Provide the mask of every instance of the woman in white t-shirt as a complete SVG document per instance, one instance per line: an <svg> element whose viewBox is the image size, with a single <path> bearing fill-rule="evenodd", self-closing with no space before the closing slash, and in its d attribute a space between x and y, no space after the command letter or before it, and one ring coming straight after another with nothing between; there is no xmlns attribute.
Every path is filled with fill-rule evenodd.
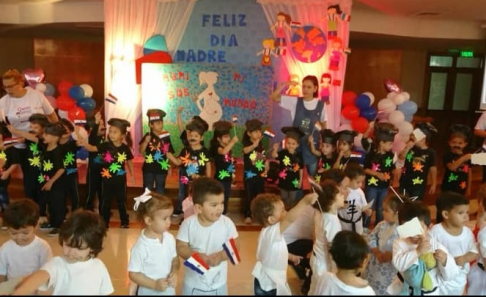
<svg viewBox="0 0 486 297"><path fill-rule="evenodd" d="M50 122L58 122L58 117L53 108L45 96L40 92L29 87L24 88L25 80L22 74L17 70L9 70L3 74L2 79L3 88L7 94L0 99L0 112L6 119L0 118L0 121L5 121L13 126L17 130L28 132L30 128L29 116L36 113L45 114ZM28 165L28 159L26 156L26 148L24 143L18 143L14 145L17 149L21 162L22 173ZM32 181L24 179L24 188L26 196L35 200L35 197L31 197L33 193L28 193L27 189L31 189ZM15 137L19 135L11 135Z"/></svg>
<svg viewBox="0 0 486 297"><path fill-rule="evenodd" d="M285 82L280 85L271 96L274 101L279 102L281 107L290 111L293 122L292 126L296 127L300 127L305 134L301 139L299 147L306 167L309 175L314 176L317 169L317 157L312 154L308 141L309 136L312 134L314 140L319 141L319 131L326 128L326 111L324 102L319 99L318 90L319 82L316 76L309 75L303 78L302 83L302 97L296 97L281 94L283 89L295 84L294 82ZM314 147L319 143L313 143Z"/></svg>

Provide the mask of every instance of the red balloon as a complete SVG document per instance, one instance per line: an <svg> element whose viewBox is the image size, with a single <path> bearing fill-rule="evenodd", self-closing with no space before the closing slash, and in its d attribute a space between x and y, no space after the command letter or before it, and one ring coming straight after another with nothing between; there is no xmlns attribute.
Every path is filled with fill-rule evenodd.
<svg viewBox="0 0 486 297"><path fill-rule="evenodd" d="M85 120L86 118L85 112L82 108L75 106L68 110L68 115L67 113L68 119L70 119L71 121L80 120Z"/></svg>
<svg viewBox="0 0 486 297"><path fill-rule="evenodd" d="M355 92L351 91L344 91L342 97L342 106L354 105L355 103L356 97L357 99L357 95Z"/></svg>
<svg viewBox="0 0 486 297"><path fill-rule="evenodd" d="M349 120L351 120L355 119L359 117L360 111L356 106L352 105L348 105L343 108L342 113L343 117Z"/></svg>
<svg viewBox="0 0 486 297"><path fill-rule="evenodd" d="M63 80L59 82L58 86L58 90L61 96L62 95L67 95L69 93L69 89L74 85L70 82L65 80Z"/></svg>
<svg viewBox="0 0 486 297"><path fill-rule="evenodd" d="M359 133L365 133L368 128L369 123L368 122L365 118L361 117L359 117L351 121L351 126L353 130Z"/></svg>
<svg viewBox="0 0 486 297"><path fill-rule="evenodd" d="M56 100L56 104L59 110L66 111L70 110L72 108L76 105L76 101L73 99L65 95L60 95Z"/></svg>

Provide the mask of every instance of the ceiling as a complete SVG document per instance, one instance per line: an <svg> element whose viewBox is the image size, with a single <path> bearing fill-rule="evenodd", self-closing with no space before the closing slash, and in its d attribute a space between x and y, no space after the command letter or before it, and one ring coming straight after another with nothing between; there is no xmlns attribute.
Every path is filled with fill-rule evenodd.
<svg viewBox="0 0 486 297"><path fill-rule="evenodd" d="M439 19L486 22L486 0L353 0L353 9L372 9L387 14L407 17L411 17L419 19Z"/></svg>

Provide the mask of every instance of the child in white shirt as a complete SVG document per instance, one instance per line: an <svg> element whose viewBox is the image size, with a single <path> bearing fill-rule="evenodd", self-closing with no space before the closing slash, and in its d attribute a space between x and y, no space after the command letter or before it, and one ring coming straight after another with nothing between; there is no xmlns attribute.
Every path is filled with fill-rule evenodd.
<svg viewBox="0 0 486 297"><path fill-rule="evenodd" d="M52 256L52 250L49 244L44 240L36 236L34 232L39 220L39 208L37 204L30 199L21 199L13 202L7 207L3 215L3 223L8 229L11 239L4 243L0 249L0 282L26 276L40 269Z"/></svg>
<svg viewBox="0 0 486 297"><path fill-rule="evenodd" d="M415 218L419 220L424 233L413 237L399 238L393 243L393 251L392 262L398 272L393 282L388 288L387 293L394 295L440 295L438 287L445 281L451 280L457 276L459 272L452 256L445 247L428 234L428 227L431 223L430 212L429 208L420 201L406 202L400 206L398 214L400 226L401 225ZM428 254L433 254L434 266L420 271L422 260L424 256L428 256ZM419 272L418 275L414 275L414 280L418 279L418 285L414 286L408 282L408 278L403 278L414 269ZM427 290L423 290L423 282L425 274L428 274L427 282L431 289Z"/></svg>
<svg viewBox="0 0 486 297"><path fill-rule="evenodd" d="M179 259L177 255L175 239L173 235L168 232L171 224L171 215L173 211L172 201L166 197L146 189L144 194L135 198L135 202L134 209L137 213L138 219L143 223L144 228L131 250L128 266L129 277L132 282L139 286L136 295L175 295L175 290L177 275L179 268Z"/></svg>
<svg viewBox="0 0 486 297"><path fill-rule="evenodd" d="M486 202L486 184L482 184L477 194L478 200L478 205L477 224L476 228L479 230L477 234L477 246L479 253L479 258L477 262L472 266L467 279L468 284L467 291L467 295L486 295L486 282L484 281L486 278L485 264L486 252L486 212L485 208Z"/></svg>
<svg viewBox="0 0 486 297"><path fill-rule="evenodd" d="M307 194L287 213L282 199L278 195L264 193L257 195L251 203L251 209L254 220L263 226L259 237L256 258L257 261L252 273L254 277L254 291L255 295L292 295L287 282L287 261L289 257L287 246L282 234L287 228L302 212L308 205L312 205L316 202L318 195L315 193Z"/></svg>
<svg viewBox="0 0 486 297"><path fill-rule="evenodd" d="M12 295L27 295L32 294L38 289L43 291L47 291L52 295L109 295L114 291L108 271L103 262L96 257L102 249L103 244L103 240L106 235L106 227L101 217L97 214L93 212L82 210L77 210L61 225L59 236L59 241L62 246L63 255L54 257L44 265L41 269L24 279L16 289Z"/></svg>
<svg viewBox="0 0 486 297"><path fill-rule="evenodd" d="M348 230L356 232L361 235L363 232L363 227L362 212L371 217L372 212L372 208L367 208L367 202L362 188L365 177L364 169L356 161L350 161L347 165L344 171L345 175L350 179L349 188L349 193L346 198L347 207L338 211L338 217L341 222L342 230Z"/></svg>
<svg viewBox="0 0 486 297"><path fill-rule="evenodd" d="M202 275L187 266L184 266L184 273L182 295L227 295L227 281L228 257L226 253L223 249L223 245L232 238L238 247L237 239L238 235L235 225L229 218L222 214L224 210L224 190L221 184L213 178L203 177L199 177L193 181L192 190L192 198L196 210L196 214L191 216L183 221L178 232L176 246L178 255L185 260L191 258L194 252L211 268Z"/></svg>
<svg viewBox="0 0 486 297"><path fill-rule="evenodd" d="M366 265L369 257L369 248L365 239L357 233L350 231L341 231L337 233L332 242L330 252L338 270L335 274L331 272L326 271L319 277L315 286L309 293L313 295L375 295L374 290L369 286L367 281L363 279L359 276Z"/></svg>
<svg viewBox="0 0 486 297"><path fill-rule="evenodd" d="M344 207L344 195L340 192L337 184L332 180L325 180L321 185L322 192L318 191L319 196L318 199L319 204L313 207L318 209L315 213L314 217L315 233L315 240L313 248L313 252L310 261L312 272L311 286L310 288L311 292L318 279L325 271L334 272L336 271L335 263L333 262L329 253L330 246L335 236L341 229L341 225L337 215L338 209Z"/></svg>
<svg viewBox="0 0 486 297"><path fill-rule="evenodd" d="M438 242L445 246L450 253L454 258L456 264L460 272L454 279L443 283L439 288L440 295L462 295L466 286L467 278L470 268L469 262L477 260L478 252L472 231L464 225L469 219L468 210L469 212L469 200L460 194L452 192L443 192L437 200L437 211L441 213L441 217L442 221L437 221L437 224L433 226L430 232L431 236L435 238Z"/></svg>

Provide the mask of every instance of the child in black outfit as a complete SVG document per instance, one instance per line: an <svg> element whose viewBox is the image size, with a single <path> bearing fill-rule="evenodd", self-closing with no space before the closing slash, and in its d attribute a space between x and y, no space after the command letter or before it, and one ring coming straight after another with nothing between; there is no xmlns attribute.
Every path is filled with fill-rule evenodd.
<svg viewBox="0 0 486 297"><path fill-rule="evenodd" d="M320 157L319 160L316 174L314 176L315 181L318 183L321 182L322 174L333 167L336 160L335 147L336 138L335 140L335 134L332 130L328 129L320 130L320 135L321 141L320 146L320 150L315 149L315 145L310 145L311 152L316 156ZM309 144L314 143L313 135L309 135Z"/></svg>
<svg viewBox="0 0 486 297"><path fill-rule="evenodd" d="M9 204L9 200L8 187L10 180L11 173L19 166L20 162L19 157L17 151L13 146L13 144L4 146L0 151L0 206L2 215ZM11 133L8 130L5 123L1 122L0 125L0 139L2 142L6 138L12 137Z"/></svg>
<svg viewBox="0 0 486 297"><path fill-rule="evenodd" d="M86 182L87 194L84 208L93 211L94 209L94 204L95 196L98 196L99 203L98 207L100 215L102 212L102 203L101 199L102 195L102 178L101 174L102 164L102 156L97 152L89 152L86 176ZM104 142L106 130L104 122L101 117L101 113L97 112L94 116L95 117L88 120L88 125L90 128L88 139L88 143L91 145L96 146Z"/></svg>
<svg viewBox="0 0 486 297"><path fill-rule="evenodd" d="M66 192L66 200L68 196L71 201L71 212L75 211L79 206L78 178L78 171L76 157L77 152L79 148L75 140L73 139L72 134L75 130L74 125L68 120L64 118L60 118L60 122L66 130L66 133L62 135L59 144L64 151L64 155L63 162L65 169L65 173L62 177L62 182L64 185Z"/></svg>

